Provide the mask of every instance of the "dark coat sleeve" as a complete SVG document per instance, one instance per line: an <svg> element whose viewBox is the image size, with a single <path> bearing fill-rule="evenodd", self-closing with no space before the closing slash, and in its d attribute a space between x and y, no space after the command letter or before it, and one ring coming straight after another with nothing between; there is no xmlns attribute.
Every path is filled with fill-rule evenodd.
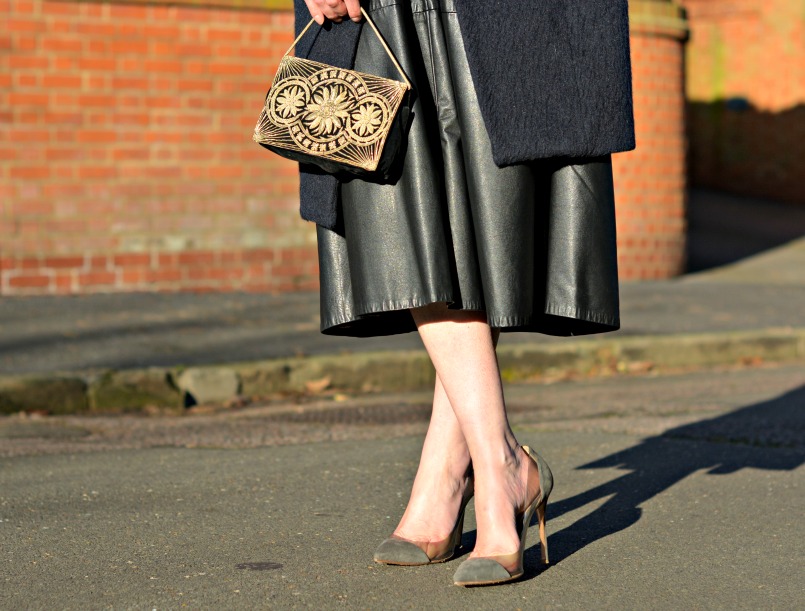
<svg viewBox="0 0 805 611"><path fill-rule="evenodd" d="M354 59L362 24L346 20L338 24L328 22L322 27L314 24L300 42L296 49L296 57L302 57L340 67L351 68L354 63ZM305 219L331 229L336 226L338 202L338 182L336 178L309 164L300 164L300 215ZM295 35L298 35L311 19L309 11L302 0L295 0Z"/></svg>

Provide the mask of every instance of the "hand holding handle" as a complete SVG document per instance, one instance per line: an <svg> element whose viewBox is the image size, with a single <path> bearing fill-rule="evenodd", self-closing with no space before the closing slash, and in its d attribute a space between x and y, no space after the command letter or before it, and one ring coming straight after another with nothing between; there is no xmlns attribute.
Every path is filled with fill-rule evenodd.
<svg viewBox="0 0 805 611"><path fill-rule="evenodd" d="M409 89L412 87L404 72L374 23L366 12L362 7L359 7L360 13L371 27L378 38L381 44L401 76L403 80ZM318 23L314 17L303 29L286 52L285 55L289 55L296 46L301 38L308 30L314 22Z"/></svg>
<svg viewBox="0 0 805 611"><path fill-rule="evenodd" d="M359 0L304 0L314 21L320 25L324 24L325 18L337 23L341 21L347 16L354 21L357 22L361 20L361 9Z"/></svg>

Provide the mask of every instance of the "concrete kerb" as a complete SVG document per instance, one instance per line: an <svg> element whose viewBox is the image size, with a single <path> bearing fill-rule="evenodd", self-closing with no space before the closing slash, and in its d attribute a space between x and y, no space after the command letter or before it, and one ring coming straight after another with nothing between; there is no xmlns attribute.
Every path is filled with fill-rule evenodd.
<svg viewBox="0 0 805 611"><path fill-rule="evenodd" d="M40 411L57 414L88 412L102 413L153 409L180 411L185 407L206 402L184 381L203 379L211 403L227 403L224 395L231 394L230 400L246 397L262 398L279 395L314 393L332 389L351 393L419 390L433 385L434 371L424 351L373 352L289 358L188 368L172 367L117 371L41 374L28 376L0 376L0 413ZM805 360L805 328L774 328L768 329L665 336L617 336L612 338L574 339L559 343L503 345L498 352L502 375L506 381L512 382L579 375L602 375L723 366L764 362L785 362ZM228 390L212 388L214 380L221 380Z"/></svg>

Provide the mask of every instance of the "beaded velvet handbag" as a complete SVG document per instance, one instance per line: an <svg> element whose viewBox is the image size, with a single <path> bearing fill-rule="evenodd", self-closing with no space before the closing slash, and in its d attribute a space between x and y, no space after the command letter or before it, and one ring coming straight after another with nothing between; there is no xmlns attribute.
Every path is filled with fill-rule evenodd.
<svg viewBox="0 0 805 611"><path fill-rule="evenodd" d="M314 19L304 28L283 57L268 93L253 136L254 141L282 156L302 162L316 165L330 173L348 172L361 175L377 173L386 176L403 139L404 126L399 111L411 85L394 56L367 13L361 8L364 17L375 33L402 78L402 82L329 65L289 55L313 23Z"/></svg>

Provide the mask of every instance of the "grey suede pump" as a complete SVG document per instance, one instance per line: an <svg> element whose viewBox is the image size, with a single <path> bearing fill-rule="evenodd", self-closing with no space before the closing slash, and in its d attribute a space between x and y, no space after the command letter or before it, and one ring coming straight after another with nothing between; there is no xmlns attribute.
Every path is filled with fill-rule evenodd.
<svg viewBox="0 0 805 611"><path fill-rule="evenodd" d="M549 564L545 523L545 511L548 499L553 487L553 476L549 467L542 457L527 446L521 447L530 458L528 473L528 481L532 479L532 463L536 467L539 478L539 488L530 502L515 515L516 526L520 536L520 544L517 551L509 554L486 557L469 558L460 564L454 576L454 584L461 586L476 586L497 584L515 580L524 574L523 561L527 531L535 510L538 516L542 563Z"/></svg>
<svg viewBox="0 0 805 611"><path fill-rule="evenodd" d="M412 541L393 535L385 540L379 545L374 554L374 561L383 564L409 566L425 565L444 562L452 558L462 539L465 509L474 492L473 485L473 480L471 476L464 492L457 520L452 532L446 539L434 542L426 541Z"/></svg>

